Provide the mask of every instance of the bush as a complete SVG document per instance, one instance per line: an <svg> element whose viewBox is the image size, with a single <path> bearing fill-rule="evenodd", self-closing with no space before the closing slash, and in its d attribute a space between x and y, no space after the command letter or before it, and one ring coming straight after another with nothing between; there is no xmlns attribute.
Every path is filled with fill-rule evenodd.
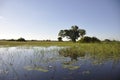
<svg viewBox="0 0 120 80"><path fill-rule="evenodd" d="M17 40L11 39L7 40L10 41L15 41Z"/></svg>
<svg viewBox="0 0 120 80"><path fill-rule="evenodd" d="M90 37L86 36L84 38L80 38L82 39L78 42L86 43L90 43L101 42L98 38L94 37Z"/></svg>
<svg viewBox="0 0 120 80"><path fill-rule="evenodd" d="M21 38L17 39L17 41L25 42L26 40L24 38Z"/></svg>
<svg viewBox="0 0 120 80"><path fill-rule="evenodd" d="M58 37L58 41L63 41L62 38L63 37Z"/></svg>
<svg viewBox="0 0 120 80"><path fill-rule="evenodd" d="M105 39L104 42L111 42L111 40L107 39Z"/></svg>
<svg viewBox="0 0 120 80"><path fill-rule="evenodd" d="M100 42L100 40L98 38L94 37L92 37L91 40L93 43L96 42Z"/></svg>
<svg viewBox="0 0 120 80"><path fill-rule="evenodd" d="M84 43L85 42L90 43L91 41L91 37L85 36L84 38L80 38L82 39L79 41Z"/></svg>

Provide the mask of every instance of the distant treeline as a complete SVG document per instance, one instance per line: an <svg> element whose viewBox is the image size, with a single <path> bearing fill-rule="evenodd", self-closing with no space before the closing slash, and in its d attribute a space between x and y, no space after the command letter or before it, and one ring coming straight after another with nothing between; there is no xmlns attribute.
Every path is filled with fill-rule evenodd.
<svg viewBox="0 0 120 80"><path fill-rule="evenodd" d="M86 36L82 38L79 40L79 42L84 43L94 43L107 42L118 42L120 41L107 39L101 40L96 37L92 37Z"/></svg>
<svg viewBox="0 0 120 80"><path fill-rule="evenodd" d="M94 43L107 42L120 42L120 41L116 40L112 40L108 39L101 40L96 37L94 37L84 36L84 37L77 41L77 42L84 43ZM35 41L48 42L56 42L56 40L47 40L49 39L45 40L34 40L36 39L32 40L34 39L30 40L25 40L27 39L20 37L22 38L14 39L1 39L0 41L11 41L24 42L31 41L35 42L33 41L37 42ZM61 42L65 42L67 41L63 41L61 37L58 37L58 41ZM70 39L69 41L71 41Z"/></svg>
<svg viewBox="0 0 120 80"><path fill-rule="evenodd" d="M34 41L41 41L45 42L56 41L54 40L48 40L50 39L44 40L34 40L36 39L29 40L25 40L27 39L20 37L22 38L14 39L1 39L0 41L16 41L21 42Z"/></svg>
<svg viewBox="0 0 120 80"><path fill-rule="evenodd" d="M21 37L22 38L14 39L10 39L6 41L19 41L26 42L26 40L25 39Z"/></svg>

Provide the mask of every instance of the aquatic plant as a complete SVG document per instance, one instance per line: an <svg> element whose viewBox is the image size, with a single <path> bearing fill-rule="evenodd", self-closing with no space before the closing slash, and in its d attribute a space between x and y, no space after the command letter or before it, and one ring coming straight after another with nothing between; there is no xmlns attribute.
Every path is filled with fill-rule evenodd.
<svg viewBox="0 0 120 80"><path fill-rule="evenodd" d="M80 44L75 46L67 47L69 48L64 48L59 51L59 54L64 56L67 57L69 56L70 57L73 59L76 59L77 61L77 57L84 57L84 56L89 54L92 58L94 58L104 60L109 58L110 60L110 58L115 59L120 59L120 44L114 43L104 44L106 43L93 43L95 44L91 43L91 44L86 43L84 44Z"/></svg>
<svg viewBox="0 0 120 80"><path fill-rule="evenodd" d="M75 70L80 68L80 66L70 65L63 65L63 68L66 68L70 70Z"/></svg>
<svg viewBox="0 0 120 80"><path fill-rule="evenodd" d="M38 66L34 67L30 66L25 66L24 69L28 70L31 71L29 70L34 70L43 72L47 72L50 71L44 68L45 67Z"/></svg>

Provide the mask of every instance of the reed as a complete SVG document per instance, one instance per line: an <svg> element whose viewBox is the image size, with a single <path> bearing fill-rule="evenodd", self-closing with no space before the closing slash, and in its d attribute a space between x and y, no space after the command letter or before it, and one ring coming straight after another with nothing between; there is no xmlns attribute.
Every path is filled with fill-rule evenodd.
<svg viewBox="0 0 120 80"><path fill-rule="evenodd" d="M85 44L80 44L66 48L61 49L59 52L60 54L66 56L73 57L77 56L75 57L82 57L83 55L83 57L87 54L88 54L93 58L101 59L101 60L110 58L113 59L117 59L118 60L119 59L120 61L120 43L83 43Z"/></svg>

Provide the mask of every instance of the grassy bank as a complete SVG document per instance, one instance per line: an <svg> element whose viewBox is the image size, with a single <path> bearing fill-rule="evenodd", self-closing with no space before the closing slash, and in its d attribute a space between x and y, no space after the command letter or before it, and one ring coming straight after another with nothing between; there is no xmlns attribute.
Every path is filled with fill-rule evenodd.
<svg viewBox="0 0 120 80"><path fill-rule="evenodd" d="M29 41L25 42L11 41L0 41L0 46L72 46L78 44L78 43L73 44L72 42L64 42L50 41L51 42L43 41Z"/></svg>

